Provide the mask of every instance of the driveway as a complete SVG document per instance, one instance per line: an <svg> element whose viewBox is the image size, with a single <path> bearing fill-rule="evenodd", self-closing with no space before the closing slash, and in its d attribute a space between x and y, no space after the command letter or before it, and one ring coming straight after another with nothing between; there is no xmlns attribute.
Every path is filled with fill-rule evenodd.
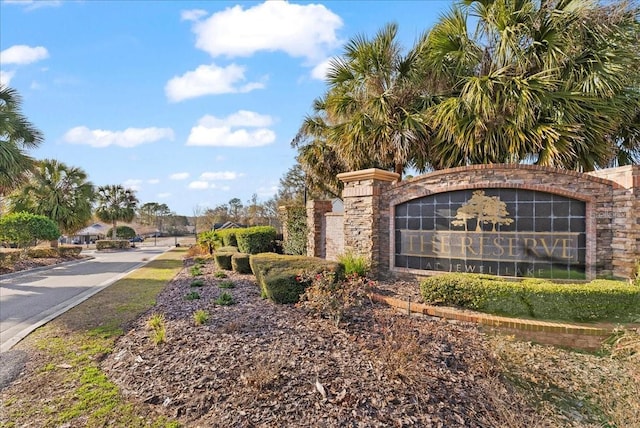
<svg viewBox="0 0 640 428"><path fill-rule="evenodd" d="M144 247L118 252L104 252L86 251L82 253L95 257L90 260L55 266L46 269L0 277L0 352L7 351L33 330L60 315L139 267L168 250L168 247Z"/></svg>

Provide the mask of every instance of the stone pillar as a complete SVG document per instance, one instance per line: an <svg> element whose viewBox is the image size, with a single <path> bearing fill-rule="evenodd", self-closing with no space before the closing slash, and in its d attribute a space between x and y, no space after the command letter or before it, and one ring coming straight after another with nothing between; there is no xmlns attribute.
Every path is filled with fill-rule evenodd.
<svg viewBox="0 0 640 428"><path fill-rule="evenodd" d="M612 234L611 246L612 260L612 273L614 277L631 278L636 267L636 262L640 260L640 166L636 165L600 170L589 174L613 181L620 186L613 189L613 203L611 209L604 213L605 221L610 221Z"/></svg>
<svg viewBox="0 0 640 428"><path fill-rule="evenodd" d="M342 195L344 206L344 250L368 258L371 263L371 273L373 277L379 277L384 272L380 272L380 251L381 245L388 245L389 239L389 206L381 203L381 197L384 190L399 180L400 176L395 173L373 168L364 170L339 174L337 176L344 184Z"/></svg>
<svg viewBox="0 0 640 428"><path fill-rule="evenodd" d="M325 223L325 214L332 211L332 201L322 200L320 201L308 201L306 206L307 216L307 255L311 257L316 257L325 258L326 254L325 243L326 230Z"/></svg>

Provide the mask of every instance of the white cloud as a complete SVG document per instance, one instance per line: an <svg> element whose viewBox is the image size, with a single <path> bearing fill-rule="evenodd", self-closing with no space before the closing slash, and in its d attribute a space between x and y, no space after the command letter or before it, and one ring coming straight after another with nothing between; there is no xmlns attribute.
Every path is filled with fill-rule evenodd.
<svg viewBox="0 0 640 428"><path fill-rule="evenodd" d="M197 37L196 46L214 57L225 55L230 57L249 56L260 51L282 51L293 57L303 57L313 61L323 57L325 53L340 44L335 32L343 25L341 18L322 5L316 4L292 4L285 1L265 1L265 2L246 9L236 6L214 14L205 20L197 21L194 25L193 30Z"/></svg>
<svg viewBox="0 0 640 428"><path fill-rule="evenodd" d="M197 21L208 14L208 12L204 10L200 9L195 9L191 10L183 10L181 13L181 20L184 21Z"/></svg>
<svg viewBox="0 0 640 428"><path fill-rule="evenodd" d="M95 147L107 147L112 145L130 148L141 144L153 142L166 139L173 140L174 136L173 130L169 128L158 128L154 127L146 128L128 128L123 131L114 131L97 129L93 130L83 126L73 128L66 132L63 138L65 141L73 144L86 144Z"/></svg>
<svg viewBox="0 0 640 428"><path fill-rule="evenodd" d="M222 180L234 180L238 178L243 176L245 174L229 171L221 171L219 172L205 172L200 175L201 180L209 181Z"/></svg>
<svg viewBox="0 0 640 428"><path fill-rule="evenodd" d="M0 70L0 85L4 85L8 86L10 83L15 74L15 71L8 71Z"/></svg>
<svg viewBox="0 0 640 428"><path fill-rule="evenodd" d="M181 172L179 173L174 173L169 176L169 179L174 180L184 180L186 179L191 175L187 172Z"/></svg>
<svg viewBox="0 0 640 428"><path fill-rule="evenodd" d="M157 179L153 178L155 179L148 179L147 182L149 184L154 184L154 185L159 183L160 181L161 180Z"/></svg>
<svg viewBox="0 0 640 428"><path fill-rule="evenodd" d="M259 197L266 197L268 198L273 196L277 194L279 189L280 188L276 185L271 185L273 186L263 187L258 188L256 192Z"/></svg>
<svg viewBox="0 0 640 428"><path fill-rule="evenodd" d="M193 146L243 147L255 147L267 145L275 141L276 133L266 127L273 123L271 116L263 115L253 112L241 110L224 118L218 118L213 116L207 115L203 117L199 120L198 125L192 128L186 144ZM254 130L249 130L245 128L258 128Z"/></svg>
<svg viewBox="0 0 640 428"><path fill-rule="evenodd" d="M326 78L330 63L332 59L333 58L328 58L318 64L312 69L311 73L311 77L318 80L323 80L323 82Z"/></svg>
<svg viewBox="0 0 640 428"><path fill-rule="evenodd" d="M166 192L164 193L158 193L157 196L158 198L165 199L170 197L171 195L171 193L166 193Z"/></svg>
<svg viewBox="0 0 640 428"><path fill-rule="evenodd" d="M207 189L211 186L210 185L207 181L194 181L190 183L189 182L188 188L191 189L195 189L200 190Z"/></svg>
<svg viewBox="0 0 640 428"><path fill-rule="evenodd" d="M261 82L252 82L241 84L246 80L244 75L245 68L235 64L231 64L225 67L220 67L214 64L202 65L193 70L187 72L181 76L176 76L168 81L165 87L165 94L170 101L176 102L205 95L211 95L229 93L245 93L257 89L262 89L265 85Z"/></svg>
<svg viewBox="0 0 640 428"><path fill-rule="evenodd" d="M132 190L137 191L141 190L141 188L142 180L138 179L128 179L123 182L123 186Z"/></svg>
<svg viewBox="0 0 640 428"><path fill-rule="evenodd" d="M41 46L33 47L25 45L14 45L0 52L0 63L5 64L14 64L23 65L33 63L49 57L47 49Z"/></svg>
<svg viewBox="0 0 640 428"><path fill-rule="evenodd" d="M9 4L13 4L17 5L24 6L26 10L33 10L38 9L44 7L57 7L62 5L62 0L4 0L4 3Z"/></svg>

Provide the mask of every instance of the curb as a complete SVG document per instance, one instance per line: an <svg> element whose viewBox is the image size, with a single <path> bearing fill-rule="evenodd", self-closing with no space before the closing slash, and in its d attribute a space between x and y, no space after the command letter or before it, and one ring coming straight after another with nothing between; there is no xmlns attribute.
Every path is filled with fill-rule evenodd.
<svg viewBox="0 0 640 428"><path fill-rule="evenodd" d="M66 262L59 263L51 265L38 267L5 274L0 274L0 282L6 279L11 279L36 273L56 268L58 267L69 266L86 262L94 259L96 257L90 256L77 260L73 260Z"/></svg>

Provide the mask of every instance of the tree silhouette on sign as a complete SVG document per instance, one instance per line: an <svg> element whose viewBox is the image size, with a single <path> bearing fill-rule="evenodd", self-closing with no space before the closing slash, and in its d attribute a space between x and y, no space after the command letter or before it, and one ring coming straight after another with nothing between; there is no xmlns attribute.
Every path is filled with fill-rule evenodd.
<svg viewBox="0 0 640 428"><path fill-rule="evenodd" d="M486 196L483 190L473 191L472 197L457 210L455 218L451 223L454 226L464 226L466 232L468 230L467 221L471 219L476 219L476 224L475 231L480 232L482 230L481 224L492 223L492 231L496 231L496 224L510 224L514 221L508 217L509 214L506 208L506 204L496 196Z"/></svg>

